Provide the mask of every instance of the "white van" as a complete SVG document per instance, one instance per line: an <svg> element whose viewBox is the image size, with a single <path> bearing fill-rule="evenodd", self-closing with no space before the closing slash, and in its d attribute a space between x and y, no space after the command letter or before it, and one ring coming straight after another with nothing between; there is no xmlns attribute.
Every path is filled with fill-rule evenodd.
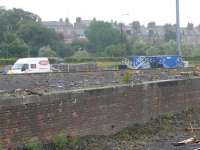
<svg viewBox="0 0 200 150"><path fill-rule="evenodd" d="M18 59L14 65L12 66L11 70L9 70L7 74L18 74L35 73L44 73L51 72L51 69L50 64L48 58L42 57L38 58L22 58Z"/></svg>

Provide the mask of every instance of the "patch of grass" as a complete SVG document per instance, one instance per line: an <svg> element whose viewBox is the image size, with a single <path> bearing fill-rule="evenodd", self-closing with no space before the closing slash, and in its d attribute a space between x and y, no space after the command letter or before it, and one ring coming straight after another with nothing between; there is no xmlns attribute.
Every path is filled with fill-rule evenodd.
<svg viewBox="0 0 200 150"><path fill-rule="evenodd" d="M169 113L168 113L164 115L160 118L159 119L159 126L160 130L165 130L166 131L170 129L171 128L171 124L173 121L173 114Z"/></svg>
<svg viewBox="0 0 200 150"><path fill-rule="evenodd" d="M61 132L62 133L60 133L53 138L53 142L56 146L57 148L62 149L68 144L69 144L69 142L65 134Z"/></svg>
<svg viewBox="0 0 200 150"><path fill-rule="evenodd" d="M130 76L129 72L125 72L123 79L123 82L126 84L130 83L129 82L129 76Z"/></svg>
<svg viewBox="0 0 200 150"><path fill-rule="evenodd" d="M189 65L193 66L193 67L197 65L200 65L200 61L198 60L194 61L189 61Z"/></svg>
<svg viewBox="0 0 200 150"><path fill-rule="evenodd" d="M114 67L118 66L120 63L121 62L116 62L112 61L114 62L110 61L106 61L104 62L100 61L95 62L97 63L97 66L103 69L105 68Z"/></svg>
<svg viewBox="0 0 200 150"><path fill-rule="evenodd" d="M33 138L24 146L28 149L26 150L41 150L42 148L42 142L37 138Z"/></svg>

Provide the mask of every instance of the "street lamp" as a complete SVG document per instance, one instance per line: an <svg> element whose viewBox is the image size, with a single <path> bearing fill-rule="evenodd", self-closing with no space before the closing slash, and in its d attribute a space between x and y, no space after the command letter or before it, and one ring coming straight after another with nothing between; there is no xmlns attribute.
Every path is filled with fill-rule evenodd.
<svg viewBox="0 0 200 150"><path fill-rule="evenodd" d="M178 55L181 56L182 55L181 48L181 41L180 37L181 39L180 34L180 21L179 6L179 0L176 0L176 37L177 49L176 50Z"/></svg>

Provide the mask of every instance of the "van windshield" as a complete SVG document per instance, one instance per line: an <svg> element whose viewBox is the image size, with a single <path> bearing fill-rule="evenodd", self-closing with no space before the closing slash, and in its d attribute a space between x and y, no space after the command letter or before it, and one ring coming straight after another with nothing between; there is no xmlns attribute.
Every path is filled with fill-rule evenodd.
<svg viewBox="0 0 200 150"><path fill-rule="evenodd" d="M14 70L21 70L23 65L24 64L13 64L15 65L11 68Z"/></svg>

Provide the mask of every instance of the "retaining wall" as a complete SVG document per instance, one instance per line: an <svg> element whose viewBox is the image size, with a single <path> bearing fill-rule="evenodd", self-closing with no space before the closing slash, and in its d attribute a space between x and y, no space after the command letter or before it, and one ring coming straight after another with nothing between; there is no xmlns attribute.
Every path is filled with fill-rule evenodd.
<svg viewBox="0 0 200 150"><path fill-rule="evenodd" d="M88 135L108 135L113 134L123 129L136 123L143 123L148 121L152 118L156 118L161 114L168 112L180 112L188 108L195 107L199 107L200 101L200 79L196 78L197 79L185 80L177 80L158 82L151 82L131 87L132 86L122 86L108 87L93 89L87 89L71 91L52 93L41 96L33 96L18 98L0 98L0 140L5 147L13 147L21 144L29 140L34 137L37 137L45 141L51 140L54 136L60 132L64 132L68 135L73 136L77 135L81 136Z"/></svg>
<svg viewBox="0 0 200 150"><path fill-rule="evenodd" d="M74 89L78 89L88 87L94 87L103 86L111 84L118 84L123 81L122 80L124 75L124 71L103 71L99 72L88 72L68 73L49 73L29 74L8 75L0 75L0 91L12 91L18 89L30 89L38 91L56 91Z"/></svg>

